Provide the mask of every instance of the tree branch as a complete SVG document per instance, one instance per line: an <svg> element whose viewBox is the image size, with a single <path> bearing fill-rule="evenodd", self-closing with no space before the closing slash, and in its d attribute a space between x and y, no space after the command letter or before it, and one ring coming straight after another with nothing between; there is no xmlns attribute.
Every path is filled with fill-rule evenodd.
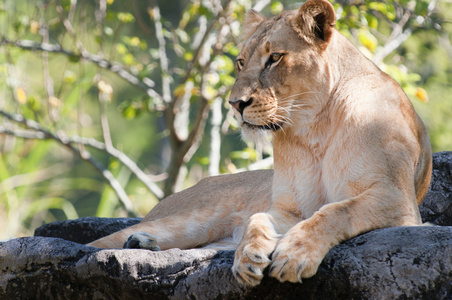
<svg viewBox="0 0 452 300"><path fill-rule="evenodd" d="M187 138L182 139L178 136L175 121L176 107L183 95L175 96L165 113L167 125L170 130L170 140L172 147L172 151L170 165L168 168L168 178L165 184L164 191L166 196L174 193L175 185L179 180L181 166L190 159L199 147L200 139L205 126L208 115L208 110L210 97L206 95L206 75L214 59L224 44L223 38L225 33L223 29L225 26L229 26L228 17L232 10L232 1L228 0L224 5L224 9L218 12L216 18L211 24L204 34L196 51L196 53L192 61L188 66L188 70L182 82L183 85L190 77L190 72L194 69L195 64L199 64L199 73L202 74L200 86L201 86L201 95L194 122L189 134ZM209 47L209 45L214 46L212 54L209 59L201 64L199 60L205 47ZM215 42L208 39L212 35L211 31L220 23ZM218 22L221 17L225 18L226 22Z"/></svg>
<svg viewBox="0 0 452 300"><path fill-rule="evenodd" d="M61 139L71 144L79 144L107 152L110 156L114 157L120 161L147 187L149 191L153 193L159 199L163 198L163 191L150 179L149 175L143 172L131 158L119 150L113 147L108 149L105 144L93 138L87 138L73 135L69 137L65 137ZM54 139L42 131L30 130L10 129L0 126L0 134L6 134L20 138L29 139L36 139L43 140ZM0 114L5 114L0 109Z"/></svg>
<svg viewBox="0 0 452 300"><path fill-rule="evenodd" d="M136 216L133 210L132 204L126 193L120 184L111 172L91 157L90 153L86 151L81 151L72 145L70 140L64 137L60 137L42 128L40 124L34 121L26 119L21 115L12 115L1 110L0 109L0 114L13 122L22 124L26 127L37 131L44 134L45 139L52 139L65 146L80 157L82 160L86 161L94 167L102 176L109 184L113 189L117 195L121 203L127 211L129 215Z"/></svg>
<svg viewBox="0 0 452 300"><path fill-rule="evenodd" d="M221 144L221 131L220 129L222 121L222 105L223 99L220 97L216 97L210 107L212 113L211 118L210 140L209 163L208 172L209 176L212 176L220 174Z"/></svg>
<svg viewBox="0 0 452 300"><path fill-rule="evenodd" d="M154 21L155 31L159 49L160 69L161 67L163 102L167 103L171 102L171 93L169 73L169 68L168 59L166 53L166 43L163 32L163 27L161 22L161 18L160 11L158 4L151 1L152 8L148 8L149 12L152 17Z"/></svg>
<svg viewBox="0 0 452 300"><path fill-rule="evenodd" d="M59 53L75 59L83 59L93 63L104 69L107 69L111 71L127 81L131 84L145 91L151 98L155 98L163 102L163 97L152 88L156 85L150 78L144 78L141 80L129 72L124 69L122 65L108 61L95 54L90 53L83 49L80 54L63 49L60 45L45 43L40 43L29 40L21 40L11 41L2 36L0 44L3 45L8 45L18 47L24 50L33 51L42 51L52 53Z"/></svg>
<svg viewBox="0 0 452 300"><path fill-rule="evenodd" d="M402 17L399 22L395 24L393 30L390 35L384 46L376 53L373 59L374 63L378 65L391 53L399 47L404 42L411 36L412 32L412 28L403 29L413 15L414 13L414 7L417 3L413 2L408 5ZM436 7L437 0L433 0L428 6L427 11L427 17L430 16Z"/></svg>
<svg viewBox="0 0 452 300"><path fill-rule="evenodd" d="M386 57L401 45L411 34L413 30L409 29L403 30L404 26L406 25L410 18L411 14L410 10L406 10L401 19L395 26L388 39L382 49L376 53L373 60L376 65L380 64L384 59Z"/></svg>

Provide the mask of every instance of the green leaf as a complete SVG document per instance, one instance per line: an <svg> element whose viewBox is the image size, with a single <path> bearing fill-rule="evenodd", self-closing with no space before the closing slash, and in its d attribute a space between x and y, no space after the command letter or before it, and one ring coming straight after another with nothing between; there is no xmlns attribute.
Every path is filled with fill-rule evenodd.
<svg viewBox="0 0 452 300"><path fill-rule="evenodd" d="M376 16L370 14L366 14L365 18L366 18L367 23L370 28L377 29L378 27L378 22L379 24L377 17L374 17Z"/></svg>
<svg viewBox="0 0 452 300"><path fill-rule="evenodd" d="M242 151L235 151L231 152L230 157L233 159L237 159L250 160L252 161L256 159L257 155L256 149L246 148Z"/></svg>
<svg viewBox="0 0 452 300"><path fill-rule="evenodd" d="M229 56L221 55L223 56L217 56L214 60L218 65L218 69L220 73L224 74L228 74L232 73L235 69L235 65L231 58L227 57Z"/></svg>
<svg viewBox="0 0 452 300"><path fill-rule="evenodd" d="M63 79L65 83L73 83L77 80L77 76L76 76L75 72L74 72L70 70L65 70L63 75Z"/></svg>
<svg viewBox="0 0 452 300"><path fill-rule="evenodd" d="M80 56L76 55L69 55L67 56L70 62L73 63L78 63L80 60Z"/></svg>
<svg viewBox="0 0 452 300"><path fill-rule="evenodd" d="M360 41L362 45L366 47L369 51L374 52L377 46L378 46L378 42L377 40L369 31L365 30L359 30L358 35Z"/></svg>
<svg viewBox="0 0 452 300"><path fill-rule="evenodd" d="M190 52L186 52L184 55L184 59L187 61L192 61L194 57L193 55L194 54Z"/></svg>
<svg viewBox="0 0 452 300"><path fill-rule="evenodd" d="M137 111L132 105L128 105L123 111L123 115L125 118L130 120L131 119L135 118L137 115Z"/></svg>
<svg viewBox="0 0 452 300"><path fill-rule="evenodd" d="M123 55L124 54L128 52L127 48L124 44L120 43L116 44L116 50L118 53Z"/></svg>
<svg viewBox="0 0 452 300"><path fill-rule="evenodd" d="M117 18L120 22L125 23L131 23L135 21L135 17L130 13L123 12L119 12L118 14L117 12Z"/></svg>
<svg viewBox="0 0 452 300"><path fill-rule="evenodd" d="M274 1L276 2L271 3L270 10L273 15L274 15L278 14L282 12L284 8L283 4L279 1Z"/></svg>
<svg viewBox="0 0 452 300"><path fill-rule="evenodd" d="M135 57L132 54L128 53L124 55L123 55L122 59L125 64L129 66L130 66L136 63Z"/></svg>

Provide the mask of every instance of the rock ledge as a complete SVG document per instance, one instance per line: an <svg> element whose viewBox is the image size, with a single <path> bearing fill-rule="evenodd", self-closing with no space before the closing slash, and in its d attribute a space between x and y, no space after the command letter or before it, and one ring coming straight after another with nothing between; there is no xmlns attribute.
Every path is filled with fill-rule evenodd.
<svg viewBox="0 0 452 300"><path fill-rule="evenodd" d="M431 187L421 207L421 213L424 220L441 226L402 227L377 230L358 236L331 249L322 263L317 274L301 284L281 283L266 277L258 287L246 289L237 284L230 271L233 261L234 251L194 250L173 249L161 252L129 249L105 250L85 246L81 244L139 222L139 219L111 219L87 218L49 224L36 230L35 237L20 238L0 243L0 299L293 299L302 297L308 299L452 299L452 152L434 153L434 167Z"/></svg>

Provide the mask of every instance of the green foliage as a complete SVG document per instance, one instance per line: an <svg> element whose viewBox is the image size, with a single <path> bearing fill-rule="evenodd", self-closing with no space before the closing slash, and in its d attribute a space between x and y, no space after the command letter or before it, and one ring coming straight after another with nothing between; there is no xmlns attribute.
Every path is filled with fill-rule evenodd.
<svg viewBox="0 0 452 300"><path fill-rule="evenodd" d="M130 156L165 193L189 185L206 175L215 161L211 144L216 133L220 134L221 149L218 169L222 172L237 171L271 156L271 146L258 147L239 141L237 125L225 104L215 108L216 98L226 99L235 79L235 58L238 53L239 25L246 11L255 5L254 1L240 0L220 8L205 0L193 0L181 8L172 1L158 1L159 7L154 7L144 1L107 1L106 11L102 11L98 1L49 0L45 1L0 0L0 30L4 41L0 49L0 110L11 114L18 114L39 124L44 131L36 130L3 116L0 132L0 223L5 229L0 238L28 234L43 222L89 215L108 216L126 216L125 205L103 173L110 172L123 188L138 215L144 215L159 199L128 165L107 151L108 145ZM450 3L439 2L439 9L433 10L432 1L340 1L333 4L337 13L337 29L346 36L366 55L400 83L427 124L435 152L452 148L452 104L450 100L452 75L450 34L452 11ZM268 15L299 7L299 1L272 1L261 10ZM85 143L70 142L70 147L63 142L73 137L84 138ZM87 140L92 137L105 146L95 148ZM20 134L32 134L34 139L24 139ZM93 167L92 161L105 170ZM49 140L49 133L57 137ZM107 119L108 127L101 120ZM33 42L34 47L25 47Z"/></svg>

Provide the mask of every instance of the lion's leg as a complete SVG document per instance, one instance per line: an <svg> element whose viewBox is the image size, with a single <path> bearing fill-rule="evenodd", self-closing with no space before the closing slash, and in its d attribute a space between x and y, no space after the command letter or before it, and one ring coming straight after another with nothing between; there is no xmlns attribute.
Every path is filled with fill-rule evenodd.
<svg viewBox="0 0 452 300"><path fill-rule="evenodd" d="M235 228L247 221L251 215L260 211L265 211L269 209L271 202L271 185L273 172L269 170L259 170L211 177L204 179L193 187L172 195L160 202L140 223L90 243L89 245L101 248L144 248L149 249L190 248L203 246L218 241L218 248L232 247L231 242L225 239L232 237Z"/></svg>
<svg viewBox="0 0 452 300"><path fill-rule="evenodd" d="M272 256L272 264L270 270L270 276L274 277L281 281L301 282L301 278L308 278L314 275L323 258L332 247L350 238L374 229L395 226L412 226L421 224L419 213L415 204L415 195L408 197L402 191L392 190L387 185L381 188L375 193L368 191L352 199L326 205L308 219L300 222L292 228L280 239Z"/></svg>
<svg viewBox="0 0 452 300"><path fill-rule="evenodd" d="M286 215L274 211L270 211L266 213L259 213L252 215L244 231L242 240L237 249L235 255L234 264L232 268L233 273L236 278L241 284L253 286L258 285L263 277L263 271L271 262L270 257L283 233L284 233L300 219Z"/></svg>
<svg viewBox="0 0 452 300"><path fill-rule="evenodd" d="M224 220L205 215L201 208L199 214L191 216L189 215L178 215L140 223L95 241L87 245L102 248L137 248L155 250L163 250L171 248L179 248L184 249L197 247L221 238L224 236L231 236L235 227L240 225L241 218L231 219ZM221 233L220 230L215 231L216 228L221 228Z"/></svg>
<svg viewBox="0 0 452 300"><path fill-rule="evenodd" d="M123 248L125 243L127 242L129 237L138 231L138 232L146 232L140 230L145 228L140 223L135 225L96 240L92 242L87 244L87 246L91 246L101 248L115 249L116 248ZM157 236L153 235L154 239L146 241L150 244L156 249L156 247L160 248L157 241ZM142 245L144 245L145 243L144 239ZM138 246L133 248L139 248ZM152 247L147 247L150 249Z"/></svg>

